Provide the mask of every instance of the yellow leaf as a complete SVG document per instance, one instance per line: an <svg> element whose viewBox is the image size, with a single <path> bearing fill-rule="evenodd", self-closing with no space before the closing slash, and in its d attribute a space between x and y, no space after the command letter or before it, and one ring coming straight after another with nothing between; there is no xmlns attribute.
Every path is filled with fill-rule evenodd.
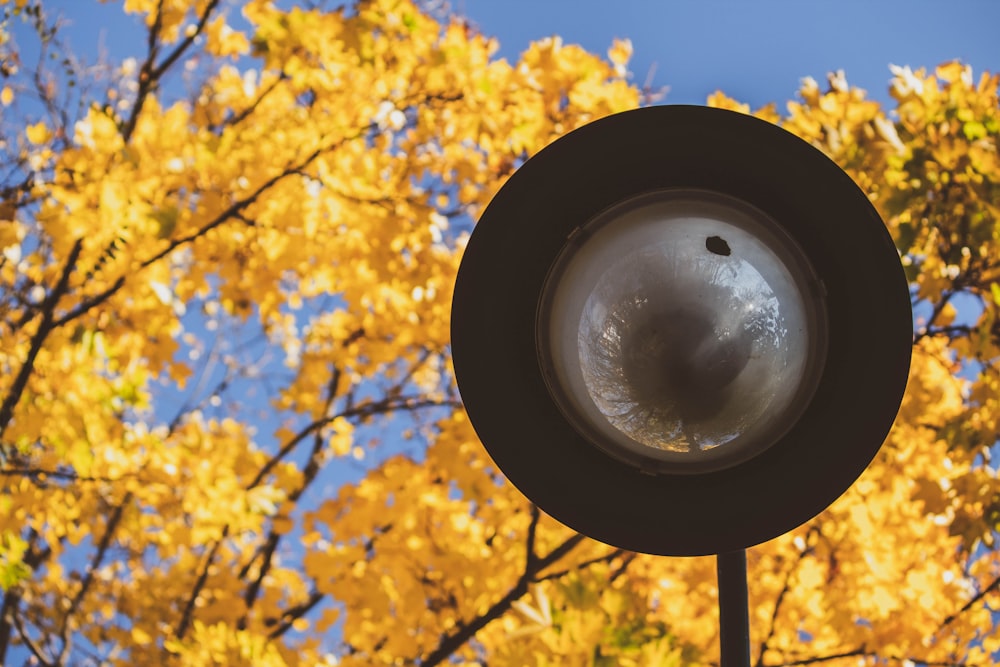
<svg viewBox="0 0 1000 667"><path fill-rule="evenodd" d="M623 77L626 75L626 67L633 53L633 48L631 40L627 39L615 39L608 51L608 57L614 66L616 75Z"/></svg>
<svg viewBox="0 0 1000 667"><path fill-rule="evenodd" d="M286 515L282 514L274 515L272 522L272 529L275 534L281 535L290 532L294 527L294 521Z"/></svg>
<svg viewBox="0 0 1000 667"><path fill-rule="evenodd" d="M38 145L46 143L50 138L50 133L45 123L40 121L40 122L30 125L25 128L25 134L28 140L32 143Z"/></svg>
<svg viewBox="0 0 1000 667"><path fill-rule="evenodd" d="M251 45L245 35L241 32L232 29L226 22L224 16L220 16L207 24L205 29L206 41L206 50L210 53L220 56L229 56L235 58L248 52Z"/></svg>
<svg viewBox="0 0 1000 667"><path fill-rule="evenodd" d="M353 425L343 417L338 417L330 424L333 431L329 441L329 445L334 454L338 456L344 456L350 452L353 441Z"/></svg>
<svg viewBox="0 0 1000 667"><path fill-rule="evenodd" d="M146 631L139 627L133 627L131 633L132 639L139 645L146 645L152 642L152 638Z"/></svg>
<svg viewBox="0 0 1000 667"><path fill-rule="evenodd" d="M324 610L322 614L315 624L315 629L318 633L323 634L327 632L334 623L336 623L340 615L340 609L333 607Z"/></svg>

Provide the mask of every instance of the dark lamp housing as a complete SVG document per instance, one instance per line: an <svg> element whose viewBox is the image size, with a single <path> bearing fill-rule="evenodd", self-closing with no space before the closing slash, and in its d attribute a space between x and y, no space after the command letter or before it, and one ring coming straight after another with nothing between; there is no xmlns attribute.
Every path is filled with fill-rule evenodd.
<svg viewBox="0 0 1000 667"><path fill-rule="evenodd" d="M896 414L906 381L912 336L909 294L895 246L867 197L839 167L812 146L776 126L743 114L705 107L663 106L630 111L598 120L559 139L523 165L494 197L471 237L458 274L453 305L452 344L457 382L472 423L500 471L540 508L581 533L628 550L665 555L696 555L732 552L775 537L814 517L849 487L876 454Z"/></svg>

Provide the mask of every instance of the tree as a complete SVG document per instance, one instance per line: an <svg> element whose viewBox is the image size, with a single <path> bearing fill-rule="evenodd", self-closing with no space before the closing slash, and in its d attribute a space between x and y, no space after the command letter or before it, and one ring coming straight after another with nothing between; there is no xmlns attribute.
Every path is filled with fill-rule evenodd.
<svg viewBox="0 0 1000 667"><path fill-rule="evenodd" d="M0 586L0 662L15 664L512 664L710 664L717 659L716 592L712 559L663 559L623 552L572 533L529 504L492 467L460 407L448 360L450 292L468 226L509 174L531 154L574 127L649 99L627 80L628 42L614 43L605 60L554 38L535 44L512 64L494 57L495 44L465 22L431 13L406 0L368 0L342 10L311 2L285 9L267 0L125 0L147 31L146 52L119 63L85 64L64 49L57 20L39 0L5 0L0 50L3 155L0 188ZM989 450L996 443L999 358L997 78L952 62L931 73L899 69L893 86L898 120L835 75L826 91L807 81L783 118L772 106L755 112L825 149L873 196L903 254L919 319L910 384L899 418L878 459L852 489L816 521L750 552L753 642L757 664L987 664L999 647L991 611L1000 581L995 540L1000 502ZM15 24L31 28L40 57L31 65L12 31ZM719 93L709 103L747 110Z"/></svg>

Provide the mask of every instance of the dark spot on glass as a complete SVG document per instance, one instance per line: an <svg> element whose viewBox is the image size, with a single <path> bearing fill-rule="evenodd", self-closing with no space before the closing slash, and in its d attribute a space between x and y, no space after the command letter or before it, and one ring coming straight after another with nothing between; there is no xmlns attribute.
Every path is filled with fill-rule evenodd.
<svg viewBox="0 0 1000 667"><path fill-rule="evenodd" d="M718 236L711 236L706 239L706 248L712 253L723 256L728 256L731 254L731 250L727 242L722 238Z"/></svg>

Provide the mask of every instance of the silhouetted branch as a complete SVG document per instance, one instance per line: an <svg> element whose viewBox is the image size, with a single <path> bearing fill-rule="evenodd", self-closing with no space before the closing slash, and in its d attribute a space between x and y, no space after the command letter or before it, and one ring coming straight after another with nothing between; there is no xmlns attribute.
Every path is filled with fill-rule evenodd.
<svg viewBox="0 0 1000 667"><path fill-rule="evenodd" d="M768 644L774 636L777 626L777 620L783 602L786 596L791 590L792 577L797 571L805 556L811 553L812 549L808 546L809 534L805 537L806 547L800 550L795 561L786 571L782 587L777 596L772 612L767 635L761 643L759 649L756 667L763 667L764 656L768 648ZM813 528L808 532L812 533L817 530Z"/></svg>
<svg viewBox="0 0 1000 667"><path fill-rule="evenodd" d="M973 597L964 605L959 610L945 618L940 625L939 630L943 629L956 620L959 616L967 611L981 601L992 592L1000 589L1000 577L997 577L987 586Z"/></svg>
<svg viewBox="0 0 1000 667"><path fill-rule="evenodd" d="M160 80L166 72L194 42L203 31L211 14L220 0L210 0L194 26L194 30L187 32L177 46L160 63L156 62L161 46L160 40L163 14L163 0L159 0L154 18L147 36L147 56L140 68L137 95L130 114L123 126L121 132L123 139L127 143L134 131L145 102L158 85Z"/></svg>
<svg viewBox="0 0 1000 667"><path fill-rule="evenodd" d="M104 483L111 484L136 476L132 473L125 473L116 478L97 476L84 476L68 470L55 470L25 467L8 467L0 469L0 477L6 477L21 476L31 478L35 483L40 485L40 479L47 477L55 479L62 479L75 482Z"/></svg>
<svg viewBox="0 0 1000 667"><path fill-rule="evenodd" d="M171 240L164 249L141 262L137 270L146 268L159 261L180 247L200 238L231 219L239 219L239 214L246 208L254 203L268 190L282 180L293 174L296 169L304 168L327 150L331 150L355 137L347 137L330 146L315 150L305 158L301 164L288 167L266 181L246 197L236 201L210 221L194 232L186 236ZM53 323L52 328L58 327L76 319L106 301L125 285L125 277L121 275L110 287L99 293L83 300L76 307Z"/></svg>
<svg viewBox="0 0 1000 667"><path fill-rule="evenodd" d="M800 659L778 663L774 665L768 665L768 667L795 667L805 665L818 664L844 658L866 656L871 655L866 652L866 648L863 646L855 649L839 653Z"/></svg>
<svg viewBox="0 0 1000 667"><path fill-rule="evenodd" d="M278 627L269 633L268 637L273 640L281 636L289 629L293 626L294 621L308 613L323 599L324 595L316 591L313 591L306 602L288 610L282 615L282 620Z"/></svg>
<svg viewBox="0 0 1000 667"><path fill-rule="evenodd" d="M192 620L194 608L197 600L206 582L210 568L221 545L228 535L230 528L227 524L223 529L221 536L213 545L206 558L204 564L188 599L177 627L176 636L179 640L183 638Z"/></svg>
<svg viewBox="0 0 1000 667"><path fill-rule="evenodd" d="M70 617L75 614L91 586L97 570L101 565L113 539L114 534L122 518L125 507L132 501L132 492L127 492L121 503L117 505L107 522L105 530L94 554L87 568L79 589L70 602L61 623L59 634L62 640L62 649L55 661L61 663L69 646L67 635Z"/></svg>
<svg viewBox="0 0 1000 667"><path fill-rule="evenodd" d="M850 657L867 658L875 658L880 665L888 662L899 664L910 664L921 665L925 667L986 667L963 662L951 661L939 661L927 660L916 657L905 657L881 654L875 651L870 651L863 645L859 648L838 653L798 659L770 664L765 667L799 667L807 665L815 665Z"/></svg>
<svg viewBox="0 0 1000 667"><path fill-rule="evenodd" d="M411 396L395 396L376 401L362 403L356 406L346 408L337 414L315 420L304 427L297 433L272 456L247 486L247 489L253 488L262 482L265 476L306 438L313 434L339 417L350 418L367 417L402 410L410 411L430 407L460 407L460 401L449 399L429 399Z"/></svg>
<svg viewBox="0 0 1000 667"><path fill-rule="evenodd" d="M621 567L618 568L609 575L609 580L613 580L619 577L629 562L634 558L635 554L619 548L603 556L597 557L581 562L573 567L550 573L540 577L536 577L534 581L538 582L561 578L574 571L582 570L594 565L602 563L609 563L615 559L625 554L630 554L624 561Z"/></svg>
<svg viewBox="0 0 1000 667"><path fill-rule="evenodd" d="M71 248L56 286L47 295L41 306L42 318L35 333L32 337L27 355L0 407L0 436L1 438L12 418L15 407L19 401L33 370L35 360L45 340L51 331L59 325L54 316L55 309L59 301L68 289L69 279L74 270L82 249L83 239L78 239Z"/></svg>
<svg viewBox="0 0 1000 667"><path fill-rule="evenodd" d="M48 657L42 649L30 636L25 629L20 615L14 614L13 621L14 626L17 631L20 642L28 648L41 667L53 667L57 664L53 659Z"/></svg>
<svg viewBox="0 0 1000 667"><path fill-rule="evenodd" d="M490 622L498 618L508 611L514 602L527 593L529 584L535 582L534 575L561 559L586 538L583 534L576 534L565 541L544 557L533 559L531 567L527 568L507 594L495 603L484 613L459 627L454 633L443 637L437 648L419 662L420 667L433 667L445 661Z"/></svg>
<svg viewBox="0 0 1000 667"><path fill-rule="evenodd" d="M15 622L20 622L18 615L18 608L22 599L20 587L13 587L4 592L0 609L0 665L6 664L6 656ZM34 544L37 534L33 534L31 547L22 562L33 570L37 567L51 555L51 548L36 550Z"/></svg>

